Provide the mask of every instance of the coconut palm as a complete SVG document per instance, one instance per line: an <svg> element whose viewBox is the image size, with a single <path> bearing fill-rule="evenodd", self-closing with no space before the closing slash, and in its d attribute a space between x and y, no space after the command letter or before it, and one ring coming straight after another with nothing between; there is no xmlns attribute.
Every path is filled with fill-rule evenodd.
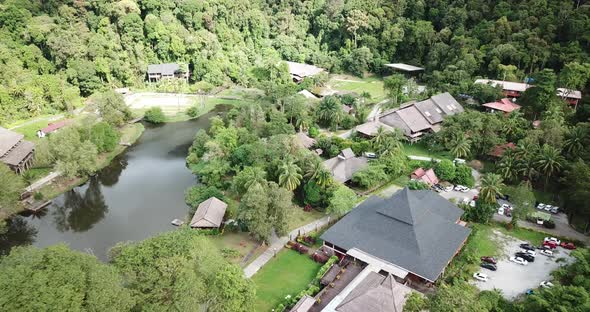
<svg viewBox="0 0 590 312"><path fill-rule="evenodd" d="M502 196L501 190L504 186L503 180L501 176L497 174L487 174L482 178L481 182L480 197L484 202L489 203L496 203L496 196Z"/></svg>
<svg viewBox="0 0 590 312"><path fill-rule="evenodd" d="M330 124L334 124L338 125L342 116L342 109L340 101L336 97L332 96L326 96L320 103L318 107L317 113L319 118L324 121Z"/></svg>
<svg viewBox="0 0 590 312"><path fill-rule="evenodd" d="M248 167L244 168L243 173L246 177L243 181L243 185L240 187L244 190L248 190L251 186L256 185L265 185L266 179L266 173L262 168L258 167Z"/></svg>
<svg viewBox="0 0 590 312"><path fill-rule="evenodd" d="M305 171L305 177L315 181L315 183L319 186L325 187L331 181L331 177L330 173L324 166L322 162L318 158L313 158L307 167Z"/></svg>
<svg viewBox="0 0 590 312"><path fill-rule="evenodd" d="M542 148L535 164L537 170L541 173L545 175L545 187L547 187L548 183L550 177L561 170L563 166L565 160L563 156L561 155L559 150L549 145L545 144Z"/></svg>
<svg viewBox="0 0 590 312"><path fill-rule="evenodd" d="M577 157L584 149L584 140L586 135L586 131L580 127L573 127L567 131L565 140L564 141L564 149L569 156L573 158Z"/></svg>
<svg viewBox="0 0 590 312"><path fill-rule="evenodd" d="M465 157L469 155L471 150L471 140L468 138L463 134L456 134L451 140L449 143L450 145L450 150L455 156L456 157L460 158Z"/></svg>
<svg viewBox="0 0 590 312"><path fill-rule="evenodd" d="M515 156L513 150L507 149L498 164L498 172L504 180L511 181L515 181L518 176L518 164L519 166L518 160Z"/></svg>
<svg viewBox="0 0 590 312"><path fill-rule="evenodd" d="M374 136L371 140L371 141L373 148L374 148L382 144L385 139L386 136L388 131L382 126L379 126Z"/></svg>
<svg viewBox="0 0 590 312"><path fill-rule="evenodd" d="M279 177L279 185L291 191L295 190L301 182L302 177L301 170L292 160L288 160L284 163L283 163L279 169L280 174Z"/></svg>

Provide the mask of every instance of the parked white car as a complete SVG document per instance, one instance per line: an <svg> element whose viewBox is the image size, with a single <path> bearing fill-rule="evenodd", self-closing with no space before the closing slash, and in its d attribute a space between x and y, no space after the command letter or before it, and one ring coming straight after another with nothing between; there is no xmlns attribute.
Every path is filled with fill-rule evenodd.
<svg viewBox="0 0 590 312"><path fill-rule="evenodd" d="M508 204L502 204L502 206L501 207L505 209L512 209L512 206Z"/></svg>
<svg viewBox="0 0 590 312"><path fill-rule="evenodd" d="M541 203L539 205L538 203L537 209L539 209L543 210L545 208L545 204Z"/></svg>
<svg viewBox="0 0 590 312"><path fill-rule="evenodd" d="M504 215L504 208L500 207L498 210L498 214L503 215Z"/></svg>
<svg viewBox="0 0 590 312"><path fill-rule="evenodd" d="M553 252L550 250L544 249L539 252L539 253L549 257L552 257L553 256Z"/></svg>
<svg viewBox="0 0 590 312"><path fill-rule="evenodd" d="M527 265L528 263L529 262L520 257L510 257L510 261L511 261L518 264L523 265Z"/></svg>
<svg viewBox="0 0 590 312"><path fill-rule="evenodd" d="M540 283L540 287L546 288L550 288L554 287L554 284L549 281L543 281Z"/></svg>
<svg viewBox="0 0 590 312"><path fill-rule="evenodd" d="M472 200L469 202L469 206L474 207L476 207L476 201L474 200Z"/></svg>
<svg viewBox="0 0 590 312"><path fill-rule="evenodd" d="M524 252L534 257L536 256L536 252L532 250L525 250Z"/></svg>
<svg viewBox="0 0 590 312"><path fill-rule="evenodd" d="M544 240L544 242L547 242L548 241L556 243L558 245L562 244L560 243L562 242L558 239L554 237L545 237Z"/></svg>
<svg viewBox="0 0 590 312"><path fill-rule="evenodd" d="M446 192L449 192L453 190L453 186L451 185L447 186L444 188L445 193Z"/></svg>
<svg viewBox="0 0 590 312"><path fill-rule="evenodd" d="M474 273L473 276L476 280L480 281L485 282L489 280L489 278L486 274L477 272L478 273Z"/></svg>

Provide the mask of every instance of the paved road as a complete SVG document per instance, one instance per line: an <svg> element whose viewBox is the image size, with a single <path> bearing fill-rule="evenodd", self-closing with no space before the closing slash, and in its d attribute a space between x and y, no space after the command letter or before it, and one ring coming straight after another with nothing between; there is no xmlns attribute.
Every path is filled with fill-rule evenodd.
<svg viewBox="0 0 590 312"><path fill-rule="evenodd" d="M311 232L329 223L330 219L330 216L327 216L320 219L296 229L292 231L286 236L278 238L274 237L271 242L271 244L264 253L257 258L253 261L245 268L244 267L244 272L247 278L251 277L257 272L277 253L283 248L288 241L289 241L290 237L295 238L299 233L303 234Z"/></svg>
<svg viewBox="0 0 590 312"><path fill-rule="evenodd" d="M577 231L570 226L567 222L567 216L562 213L552 216L552 220L555 222L556 226L554 229L550 229L546 228L541 225L534 224L530 222L523 220L518 220L518 225L523 228L531 229L536 231L545 232L556 236L578 240L583 242L587 245L590 245L590 237L587 236ZM495 213L493 217L494 221L505 222L510 222L511 218L506 216ZM530 242L536 245L540 242Z"/></svg>

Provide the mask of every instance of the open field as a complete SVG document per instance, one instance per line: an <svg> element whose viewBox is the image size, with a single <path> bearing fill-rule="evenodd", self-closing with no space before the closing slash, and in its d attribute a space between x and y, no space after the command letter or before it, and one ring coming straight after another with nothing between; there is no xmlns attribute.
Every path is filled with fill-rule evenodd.
<svg viewBox="0 0 590 312"><path fill-rule="evenodd" d="M441 159L448 159L452 160L455 158L449 153L444 151L438 152L433 151L428 148L424 143L419 142L413 144L403 143L403 147L406 154L409 155L421 156L434 158Z"/></svg>
<svg viewBox="0 0 590 312"><path fill-rule="evenodd" d="M254 311L263 312L269 312L277 305L288 295L294 296L304 289L315 276L321 265L313 261L306 255L302 255L290 249L286 249L281 251L272 259L252 278L257 288L255 307Z"/></svg>
<svg viewBox="0 0 590 312"><path fill-rule="evenodd" d="M351 91L356 93L360 95L364 92L368 92L371 96L369 102L376 103L381 101L385 99L386 95L383 89L383 79L375 77L362 78L350 76L337 75L339 76L332 76L328 84L332 89L342 91Z"/></svg>
<svg viewBox="0 0 590 312"><path fill-rule="evenodd" d="M156 107L160 107L166 116L166 122L172 122L183 121L198 117L207 113L218 105L227 105L238 106L243 103L248 103L254 101L257 96L260 95L260 91L253 89L227 89L214 96L210 95L154 93L150 92L132 94L125 97L125 101L134 113L138 115L143 115L148 108ZM198 115L190 117L185 113L191 106L197 106L199 109Z"/></svg>
<svg viewBox="0 0 590 312"><path fill-rule="evenodd" d="M218 247L222 251L225 249L231 249L237 251L236 255L227 259L236 264L240 264L243 258L255 248L259 252L255 252L251 259L255 259L258 255L262 253L263 248L256 248L261 245L260 243L251 238L246 232L229 232L225 231L222 235L214 236L209 236L214 245Z"/></svg>

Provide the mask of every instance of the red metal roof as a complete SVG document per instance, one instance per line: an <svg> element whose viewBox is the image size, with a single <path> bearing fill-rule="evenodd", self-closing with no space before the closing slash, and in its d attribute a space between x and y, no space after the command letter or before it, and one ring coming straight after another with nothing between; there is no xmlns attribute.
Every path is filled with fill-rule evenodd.
<svg viewBox="0 0 590 312"><path fill-rule="evenodd" d="M69 122L68 120L64 120L53 123L49 123L48 126L40 130L46 134L50 133L66 126Z"/></svg>
<svg viewBox="0 0 590 312"><path fill-rule="evenodd" d="M411 174L411 178L414 179L420 180L427 184L431 186L440 182L436 175L433 169L429 169L425 171L423 168L418 168Z"/></svg>
<svg viewBox="0 0 590 312"><path fill-rule="evenodd" d="M504 112L509 113L515 110L518 110L521 106L514 103L509 99L508 98L504 98L499 101L483 104L482 106L490 108L496 110Z"/></svg>

